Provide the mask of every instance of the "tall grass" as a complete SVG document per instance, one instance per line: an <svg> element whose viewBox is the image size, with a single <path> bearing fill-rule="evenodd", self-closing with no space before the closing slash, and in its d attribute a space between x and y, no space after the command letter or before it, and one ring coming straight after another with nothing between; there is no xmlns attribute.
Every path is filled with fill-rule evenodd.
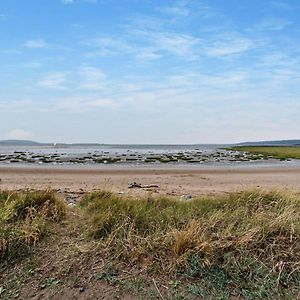
<svg viewBox="0 0 300 300"><path fill-rule="evenodd" d="M170 272L198 280L211 293L235 293L250 298L262 297L282 293L297 293L291 287L299 290L300 271L300 197L275 193L250 193L234 194L227 197L201 198L186 202L164 197L157 199L145 199L123 198L108 192L100 192L86 196L81 205L87 214L90 234L101 241L101 248L104 256L114 261L121 261L130 266L135 265L142 266L151 272L166 274Z"/></svg>
<svg viewBox="0 0 300 300"><path fill-rule="evenodd" d="M14 192L2 191L0 194L0 260L13 259L23 255L46 233L49 222L54 222L60 220L66 213L66 206L63 201L58 198L53 192L48 191L16 193Z"/></svg>

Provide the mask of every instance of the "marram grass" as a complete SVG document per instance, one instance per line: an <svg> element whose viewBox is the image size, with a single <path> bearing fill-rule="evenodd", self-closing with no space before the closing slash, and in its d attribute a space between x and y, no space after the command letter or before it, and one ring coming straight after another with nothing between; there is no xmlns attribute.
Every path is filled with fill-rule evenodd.
<svg viewBox="0 0 300 300"><path fill-rule="evenodd" d="M66 204L52 192L48 191L27 192L19 193L3 191L0 194L0 260L14 259L26 254L47 231L47 226L49 223L59 221L66 213Z"/></svg>
<svg viewBox="0 0 300 300"><path fill-rule="evenodd" d="M107 192L101 192L86 196L81 205L88 217L89 227L89 233L95 238L100 240L102 254L112 261L121 261L130 266L137 265L151 272L165 274L179 274L196 280L211 294L217 296L221 293L234 294L248 298L260 298L291 294L293 298L299 291L300 271L300 198L292 195L285 195L278 193L265 193L251 192L211 198L204 197L185 202L164 197L157 199L145 199L123 198Z"/></svg>
<svg viewBox="0 0 300 300"><path fill-rule="evenodd" d="M156 199L151 197L145 198L122 197L109 192L99 192L86 195L78 207L73 212L77 217L70 218L71 225L79 228L81 237L85 236L85 243L89 243L93 246L90 255L100 255L106 265L113 265L142 270L146 275L164 278L180 278L180 282L186 282L193 293L200 293L204 299L227 299L234 295L239 299L296 299L300 294L300 196L296 195L271 192L253 192L237 193L226 196L201 197L188 201L181 201L175 198L161 197ZM67 207L57 195L49 191L39 192L0 192L0 261L7 261L24 256L48 232L49 226L54 223L61 227L59 222L64 216L68 220ZM63 229L60 233L62 238L69 233ZM76 238L72 233L67 239Z"/></svg>

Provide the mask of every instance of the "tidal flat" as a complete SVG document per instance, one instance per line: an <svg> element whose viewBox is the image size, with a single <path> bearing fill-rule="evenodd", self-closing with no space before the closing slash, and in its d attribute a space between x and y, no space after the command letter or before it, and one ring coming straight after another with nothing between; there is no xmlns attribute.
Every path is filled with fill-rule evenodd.
<svg viewBox="0 0 300 300"><path fill-rule="evenodd" d="M272 153L254 151L255 149L234 148L223 149L219 148L214 148L204 149L193 147L186 148L160 149L140 149L128 148L120 149L116 148L106 149L78 149L74 148L70 149L43 148L9 149L4 147L0 147L0 164L5 165L83 165L91 166L104 165L122 165L127 166L148 165L171 165L178 166L217 165L244 164L263 163L261 162L275 163L277 158L276 152ZM294 155L293 158L299 158L300 156Z"/></svg>

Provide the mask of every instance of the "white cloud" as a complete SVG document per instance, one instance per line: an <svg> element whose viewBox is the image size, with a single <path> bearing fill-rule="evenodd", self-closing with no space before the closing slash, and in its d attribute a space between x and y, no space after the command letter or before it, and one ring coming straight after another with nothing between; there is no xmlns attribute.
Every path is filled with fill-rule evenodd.
<svg viewBox="0 0 300 300"><path fill-rule="evenodd" d="M34 39L32 40L27 40L24 44L24 45L26 48L35 49L47 48L49 45L42 39Z"/></svg>
<svg viewBox="0 0 300 300"><path fill-rule="evenodd" d="M30 132L23 129L17 128L15 129L13 129L9 132L8 132L6 136L10 139L25 140L34 138L34 134Z"/></svg>
<svg viewBox="0 0 300 300"><path fill-rule="evenodd" d="M66 74L61 72L53 72L55 73L50 73L43 79L36 84L41 87L46 88L61 89L65 87L63 87L63 83L65 83L66 79L66 77L65 79Z"/></svg>
<svg viewBox="0 0 300 300"><path fill-rule="evenodd" d="M106 76L102 71L102 70L92 67L88 66L85 66L81 68L79 72L82 78L82 81L79 87L82 89L93 90L100 90L104 88L105 84Z"/></svg>

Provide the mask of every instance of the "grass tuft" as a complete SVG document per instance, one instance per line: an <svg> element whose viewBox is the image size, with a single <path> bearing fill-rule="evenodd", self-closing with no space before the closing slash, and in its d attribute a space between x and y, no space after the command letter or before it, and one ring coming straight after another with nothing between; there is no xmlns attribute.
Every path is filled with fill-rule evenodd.
<svg viewBox="0 0 300 300"><path fill-rule="evenodd" d="M15 259L27 253L34 244L46 233L48 224L59 220L65 216L67 208L64 202L60 199L51 191L44 191L17 193L6 191L2 191L0 194L0 260Z"/></svg>

